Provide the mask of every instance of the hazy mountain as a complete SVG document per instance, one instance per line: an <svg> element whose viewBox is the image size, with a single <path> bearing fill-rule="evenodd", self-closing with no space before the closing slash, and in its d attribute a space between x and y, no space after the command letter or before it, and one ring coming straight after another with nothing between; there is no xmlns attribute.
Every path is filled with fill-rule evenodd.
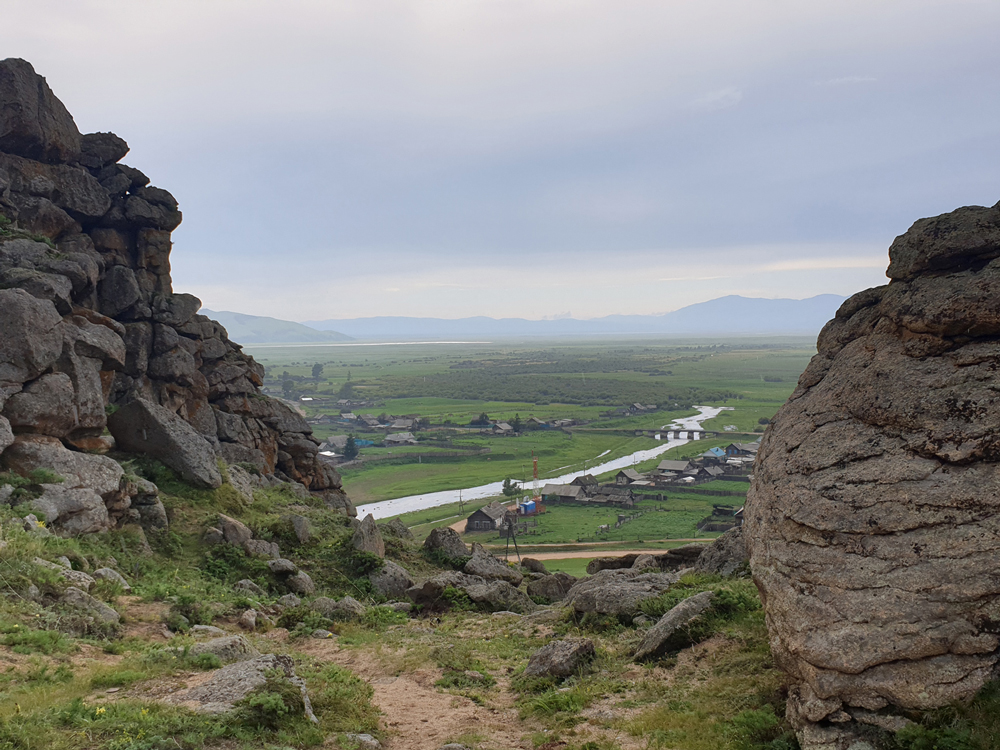
<svg viewBox="0 0 1000 750"><path fill-rule="evenodd" d="M345 341L350 341L351 337L333 330L318 330L299 323L268 317L250 315L226 311L214 311L203 308L200 312L221 323L226 329L231 340L240 344L281 343L323 343Z"/></svg>
<svg viewBox="0 0 1000 750"><path fill-rule="evenodd" d="M666 334L682 336L721 335L816 335L846 298L838 295L826 294L802 300L749 298L732 295L688 306L663 315L616 315L587 320L568 319L546 320L476 317L453 319L398 317L379 317L306 321L305 325L320 330L338 330L358 339L422 339L433 340L515 335L650 334Z"/></svg>

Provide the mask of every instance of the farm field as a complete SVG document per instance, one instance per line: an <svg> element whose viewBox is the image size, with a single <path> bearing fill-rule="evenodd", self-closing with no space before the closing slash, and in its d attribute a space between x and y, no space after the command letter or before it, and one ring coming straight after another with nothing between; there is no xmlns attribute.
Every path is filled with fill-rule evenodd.
<svg viewBox="0 0 1000 750"><path fill-rule="evenodd" d="M655 430L680 417L695 415L694 404L732 407L704 423L704 428L721 433L634 467L644 472L664 458L694 457L710 447L753 438L787 398L815 349L808 339L701 341L618 339L612 342L565 340L443 344L303 346L251 346L246 349L266 367L265 388L294 402L308 418L329 415L339 420L338 399L349 399L356 414L420 417L416 446L382 447L378 443L386 431L365 431L350 423L316 424L313 433L320 438L350 432L378 444L360 449L363 461L341 467L345 490L357 504L530 477L532 455L538 456L541 480L659 445L652 437L636 436L636 431ZM489 436L468 424L484 413L494 421L575 419L579 423L564 430L523 431L518 437ZM634 414L612 413L632 403L656 404L658 409Z"/></svg>

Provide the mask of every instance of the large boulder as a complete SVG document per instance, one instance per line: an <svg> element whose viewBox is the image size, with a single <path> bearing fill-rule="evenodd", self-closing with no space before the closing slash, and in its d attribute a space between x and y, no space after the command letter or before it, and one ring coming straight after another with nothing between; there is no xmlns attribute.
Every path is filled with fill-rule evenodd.
<svg viewBox="0 0 1000 750"><path fill-rule="evenodd" d="M190 651L192 655L210 654L216 656L224 663L243 661L260 655L259 651L242 635L233 635L215 638L192 646Z"/></svg>
<svg viewBox="0 0 1000 750"><path fill-rule="evenodd" d="M21 384L36 378L57 361L63 349L62 318L51 301L37 299L23 289L0 289L0 330L4 331L0 339L0 387L10 383Z"/></svg>
<svg viewBox="0 0 1000 750"><path fill-rule="evenodd" d="M384 537L388 536L397 538L406 541L410 541L414 540L414 535L406 525L397 517L384 524L379 525Z"/></svg>
<svg viewBox="0 0 1000 750"><path fill-rule="evenodd" d="M704 614L711 606L714 593L710 591L704 591L682 600L667 612L647 631L634 656L637 661L645 660L662 654L668 651L688 645L683 635L684 629Z"/></svg>
<svg viewBox="0 0 1000 750"><path fill-rule="evenodd" d="M753 576L761 592L775 660L788 672L792 683L789 716L805 748L847 746L849 731L831 732L824 720L859 710L925 710L970 698L994 675L1000 660L1000 565L997 554L1000 523L1000 402L995 393L1000 347L1000 204L991 208L969 207L917 222L890 247L889 284L862 292L847 300L819 335L816 354L763 436L746 502L744 530Z"/></svg>
<svg viewBox="0 0 1000 750"><path fill-rule="evenodd" d="M635 562L641 555L637 553L632 553L620 556L600 557L592 559L588 564L586 568L587 575L594 575L605 570L617 570L621 569L632 568Z"/></svg>
<svg viewBox="0 0 1000 750"><path fill-rule="evenodd" d="M368 514L356 527L352 538L352 545L356 550L375 555L380 558L384 558L385 554L385 547L384 542L378 527L372 515Z"/></svg>
<svg viewBox="0 0 1000 750"><path fill-rule="evenodd" d="M68 488L61 485L41 484L42 494L30 501L30 506L36 516L43 517L47 525L62 535L69 536L105 531L112 527L105 502L94 490L86 487Z"/></svg>
<svg viewBox="0 0 1000 750"><path fill-rule="evenodd" d="M79 588L69 586L59 600L62 605L96 621L108 625L118 625L120 621L120 616L117 611Z"/></svg>
<svg viewBox="0 0 1000 750"><path fill-rule="evenodd" d="M469 549L462 541L457 532L449 527L433 529L425 540L423 547L431 554L440 556L450 560L458 560L470 556Z"/></svg>
<svg viewBox="0 0 1000 750"><path fill-rule="evenodd" d="M523 575L488 552L479 543L473 543L472 556L463 568L464 572L470 575L474 575L489 580L504 580L516 587L520 585L523 580Z"/></svg>
<svg viewBox="0 0 1000 750"><path fill-rule="evenodd" d="M120 448L127 451L146 454L155 458L176 471L186 480L199 487L214 488L221 486L222 480L215 452L211 444L176 414L154 403L140 398L121 407L108 418L108 427Z"/></svg>
<svg viewBox="0 0 1000 750"><path fill-rule="evenodd" d="M364 617L366 610L365 606L349 595L340 600L334 600L327 597L319 597L310 604L310 608L325 617L332 620L359 620Z"/></svg>
<svg viewBox="0 0 1000 750"><path fill-rule="evenodd" d="M650 573L632 569L604 570L593 576L582 579L569 590L564 600L566 604L573 607L578 613L591 613L630 617L638 612L641 601L658 596L668 590L677 580L677 575L670 573Z"/></svg>
<svg viewBox="0 0 1000 750"><path fill-rule="evenodd" d="M534 652L531 656L523 674L527 677L554 677L563 678L571 676L593 659L595 655L594 643L589 639L573 638L553 641Z"/></svg>
<svg viewBox="0 0 1000 750"><path fill-rule="evenodd" d="M0 150L44 162L63 163L75 160L81 153L81 135L71 115L50 89L44 78L36 73L30 63L22 59L8 58L0 62L0 146Z"/></svg>

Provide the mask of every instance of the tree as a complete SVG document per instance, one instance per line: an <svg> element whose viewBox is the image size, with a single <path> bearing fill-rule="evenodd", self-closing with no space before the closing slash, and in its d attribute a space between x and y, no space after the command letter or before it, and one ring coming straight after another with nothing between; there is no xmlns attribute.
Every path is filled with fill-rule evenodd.
<svg viewBox="0 0 1000 750"><path fill-rule="evenodd" d="M291 397L295 386L293 381L289 380L285 380L282 384L283 395L287 398Z"/></svg>
<svg viewBox="0 0 1000 750"><path fill-rule="evenodd" d="M768 425L770 422L769 418L763 417L758 420L758 424L761 425Z"/></svg>
<svg viewBox="0 0 1000 750"><path fill-rule="evenodd" d="M475 419L470 422L470 424L475 425L488 426L490 423L490 419L488 415L484 411Z"/></svg>
<svg viewBox="0 0 1000 750"><path fill-rule="evenodd" d="M345 444L343 455L346 460L351 460L357 457L359 452L355 439L353 435L349 435Z"/></svg>
<svg viewBox="0 0 1000 750"><path fill-rule="evenodd" d="M314 380L319 380L323 372L324 365L320 363L315 363L312 367L312 376Z"/></svg>
<svg viewBox="0 0 1000 750"><path fill-rule="evenodd" d="M512 428L514 432L521 432L522 426L522 422L519 414L515 414L514 418L510 423Z"/></svg>
<svg viewBox="0 0 1000 750"><path fill-rule="evenodd" d="M514 497L520 493L520 486L515 481L510 478L506 478L503 482L502 491L503 495L507 497Z"/></svg>

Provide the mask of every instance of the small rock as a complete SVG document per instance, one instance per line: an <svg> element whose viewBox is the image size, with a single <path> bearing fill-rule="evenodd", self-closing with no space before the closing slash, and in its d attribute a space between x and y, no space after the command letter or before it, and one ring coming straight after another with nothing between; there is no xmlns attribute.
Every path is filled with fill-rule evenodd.
<svg viewBox="0 0 1000 750"><path fill-rule="evenodd" d="M93 578L97 580L109 580L118 583L125 593L131 593L132 589L125 579L116 571L110 568L101 568L93 572Z"/></svg>
<svg viewBox="0 0 1000 750"><path fill-rule="evenodd" d="M465 574L478 576L487 580L503 580L515 587L519 586L523 580L523 575L485 550L479 543L473 543L471 559L465 564L464 569Z"/></svg>
<svg viewBox="0 0 1000 750"><path fill-rule="evenodd" d="M294 575L288 577L284 582L287 588L295 593L305 595L311 595L315 593L316 587L310 576L301 570Z"/></svg>
<svg viewBox="0 0 1000 750"><path fill-rule="evenodd" d="M353 734L349 733L344 736L348 741L359 748L359 750L380 750L381 746L380 742L371 735L367 734Z"/></svg>
<svg viewBox="0 0 1000 750"><path fill-rule="evenodd" d="M218 637L225 636L226 632L218 627L207 625L195 625L190 628L189 632L195 636L207 636Z"/></svg>
<svg viewBox="0 0 1000 750"><path fill-rule="evenodd" d="M291 561L285 558L271 559L267 564L270 571L276 575L290 575L296 573L298 570L297 566Z"/></svg>
<svg viewBox="0 0 1000 750"><path fill-rule="evenodd" d="M349 596L345 596L342 600L336 601L326 597L319 597L311 603L310 608L331 620L359 620L364 616L366 609L361 603Z"/></svg>
<svg viewBox="0 0 1000 750"><path fill-rule="evenodd" d="M80 589L71 586L67 588L60 600L60 602L69 607L88 614L105 623L116 625L120 622L120 617L117 611L106 604L96 599Z"/></svg>
<svg viewBox="0 0 1000 750"><path fill-rule="evenodd" d="M50 536L51 532L46 526L44 522L39 520L34 514L29 514L22 519L23 528L27 532L43 536Z"/></svg>
<svg viewBox="0 0 1000 750"><path fill-rule="evenodd" d="M595 650L593 642L589 639L566 639L551 642L537 651L533 653L523 675L530 677L543 677L547 676L568 677L575 673L579 668L594 658Z"/></svg>
<svg viewBox="0 0 1000 750"><path fill-rule="evenodd" d="M64 556L57 557L54 562L69 570L72 570L72 564L68 557Z"/></svg>
<svg viewBox="0 0 1000 750"><path fill-rule="evenodd" d="M533 558L521 558L521 566L526 570L534 573L538 573L544 575L549 575L550 573L542 562Z"/></svg>
<svg viewBox="0 0 1000 750"><path fill-rule="evenodd" d="M219 544L225 541L224 532L218 528L214 527L209 527L203 535L202 540L207 544Z"/></svg>
<svg viewBox="0 0 1000 750"><path fill-rule="evenodd" d="M661 617L659 621L647 632L635 654L635 660L642 660L654 657L670 649L672 636L680 630L702 615L711 605L714 594L710 591L706 591L694 595L680 602Z"/></svg>
<svg viewBox="0 0 1000 750"><path fill-rule="evenodd" d="M215 655L224 663L246 660L261 655L243 635L234 635L232 636L220 637L192 646L190 653L196 655L207 653Z"/></svg>
<svg viewBox="0 0 1000 750"><path fill-rule="evenodd" d="M244 611L238 620L239 627L249 631L255 631L257 624L257 612L253 609L249 609Z"/></svg>
<svg viewBox="0 0 1000 750"><path fill-rule="evenodd" d="M243 579L234 584L233 589L238 592L258 596L263 596L265 593L262 588L250 579Z"/></svg>
<svg viewBox="0 0 1000 750"><path fill-rule="evenodd" d="M384 558L385 554L385 549L384 542L379 529L372 515L368 514L361 522L359 526L355 529L352 539L352 545L356 550L376 555L380 558Z"/></svg>
<svg viewBox="0 0 1000 750"><path fill-rule="evenodd" d="M256 539L252 539L243 543L242 547L247 555L253 557L271 558L275 559L280 558L280 551L277 543Z"/></svg>
<svg viewBox="0 0 1000 750"><path fill-rule="evenodd" d="M294 594L286 594L279 598L276 602L277 605L288 608L297 607L301 605L302 601L299 597Z"/></svg>
<svg viewBox="0 0 1000 750"><path fill-rule="evenodd" d="M327 630L323 629L317 629L311 632L311 637L315 639L326 639L336 637L333 633Z"/></svg>

